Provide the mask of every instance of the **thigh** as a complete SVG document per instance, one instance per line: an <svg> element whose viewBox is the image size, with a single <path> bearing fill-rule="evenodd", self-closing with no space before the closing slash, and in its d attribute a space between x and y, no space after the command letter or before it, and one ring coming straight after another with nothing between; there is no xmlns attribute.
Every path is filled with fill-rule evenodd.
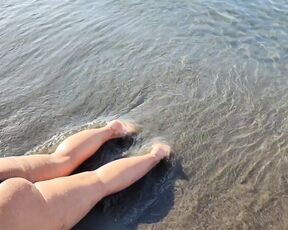
<svg viewBox="0 0 288 230"><path fill-rule="evenodd" d="M22 156L12 157L0 158L0 180L3 180L15 177L19 177L24 178L32 182L47 180L58 177L62 176L67 175L71 172L71 161L69 157L62 156L51 154L53 155L36 155Z"/></svg>
<svg viewBox="0 0 288 230"><path fill-rule="evenodd" d="M8 230L12 229L23 230L32 230L37 229L46 230L70 229L85 216L98 201L103 197L105 193L102 188L102 184L97 175L94 171L91 171L65 177L56 178L51 180L41 181L34 184L23 178L13 178L5 180L0 186L0 216L1 230ZM75 208L75 203L77 204L77 208Z"/></svg>
<svg viewBox="0 0 288 230"><path fill-rule="evenodd" d="M95 171L89 171L70 176L57 178L50 180L37 182L35 185L41 193L46 200L49 207L55 215L54 216L54 220L61 221L65 229L70 229L82 219L95 205L106 194L101 181ZM78 206L75 209L75 203Z"/></svg>
<svg viewBox="0 0 288 230"><path fill-rule="evenodd" d="M12 229L26 230L40 229L56 229L50 224L54 222L51 220L51 215L49 211L45 200L41 194L34 185L34 184L22 178L13 178L5 181L0 184L0 217L1 229L5 230Z"/></svg>

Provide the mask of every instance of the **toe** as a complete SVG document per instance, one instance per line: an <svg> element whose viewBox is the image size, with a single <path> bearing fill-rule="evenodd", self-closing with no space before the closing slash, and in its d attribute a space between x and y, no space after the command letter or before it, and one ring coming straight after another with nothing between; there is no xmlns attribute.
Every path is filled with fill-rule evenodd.
<svg viewBox="0 0 288 230"><path fill-rule="evenodd" d="M121 121L123 128L124 131L126 135L129 135L137 133L139 130L139 129L135 123L127 121Z"/></svg>
<svg viewBox="0 0 288 230"><path fill-rule="evenodd" d="M106 125L113 131L113 136L116 137L123 137L125 136L134 134L138 132L139 130L136 125L132 122L121 120L114 120L110 122Z"/></svg>

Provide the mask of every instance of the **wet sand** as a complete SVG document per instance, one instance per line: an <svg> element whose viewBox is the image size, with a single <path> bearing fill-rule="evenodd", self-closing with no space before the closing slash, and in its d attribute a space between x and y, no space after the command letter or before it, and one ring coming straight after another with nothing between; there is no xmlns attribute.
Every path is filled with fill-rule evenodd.
<svg viewBox="0 0 288 230"><path fill-rule="evenodd" d="M118 117L133 119L143 127L142 131L133 141L121 140L108 144L108 159L101 159L101 152L84 164L79 170L94 168L99 164L127 154L136 154L138 148L156 137L164 137L174 148L174 158L169 162L164 162L131 189L103 200L75 229L201 229L287 229L288 202L287 197L288 187L288 121L288 44L288 6L286 1L204 1L197 0L189 1L96 1L83 0L69 1L33 1L5 0L0 3L0 152L3 156L51 152L61 140L72 133L85 128L102 126L106 120Z"/></svg>

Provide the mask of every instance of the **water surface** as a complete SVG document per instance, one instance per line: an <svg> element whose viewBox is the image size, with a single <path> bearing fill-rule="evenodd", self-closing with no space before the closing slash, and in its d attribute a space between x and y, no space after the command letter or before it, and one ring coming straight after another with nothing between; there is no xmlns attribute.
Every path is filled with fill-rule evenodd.
<svg viewBox="0 0 288 230"><path fill-rule="evenodd" d="M175 156L174 162L181 162L184 177L180 175L180 171L164 166L149 177L152 181L139 185L142 190L151 192L140 201L132 204L127 199L112 205L112 211L103 210L111 227L152 229L287 229L288 209L288 77L288 3L284 0L227 1L175 0L160 1L70 0L61 1L53 0L1 0L0 8L0 154L4 156L38 152L47 153L52 151L54 145L71 133L84 128L102 126L104 121L117 117L132 118L145 128L132 146L132 150L155 137L163 137L173 145ZM86 227L100 227L89 220ZM129 203L129 211L123 211L125 201ZM158 211L163 202L167 212ZM166 197L170 202L162 201L160 197ZM138 189L129 194L139 194Z"/></svg>

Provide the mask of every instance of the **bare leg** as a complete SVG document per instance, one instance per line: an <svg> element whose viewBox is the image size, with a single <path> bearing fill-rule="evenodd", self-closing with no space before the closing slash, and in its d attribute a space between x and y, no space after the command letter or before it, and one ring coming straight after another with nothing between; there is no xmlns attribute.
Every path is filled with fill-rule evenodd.
<svg viewBox="0 0 288 230"><path fill-rule="evenodd" d="M146 155L117 160L101 167L94 171L86 172L70 176L35 183L35 185L27 181L24 187L28 187L28 189L19 189L19 183L12 180L24 180L19 178L10 179L4 182L0 187L0 194L9 194L0 199L0 215L1 228L4 230L9 229L39 229L39 225L43 229L69 229L82 219L97 202L106 196L119 191L127 187L139 179L143 176L164 157L169 155L170 151L170 147L163 144L156 144L150 153ZM14 217L12 210L20 210ZM13 197L10 201L6 196Z"/></svg>
<svg viewBox="0 0 288 230"><path fill-rule="evenodd" d="M132 124L125 122L116 120L111 122L103 128L86 130L75 134L69 137L61 143L53 154L49 155L37 155L13 157L9 157L0 159L0 180L4 180L8 178L17 177L21 177L33 182L45 180L68 175L77 167L97 151L102 144L111 139L121 137L135 132L136 130Z"/></svg>

